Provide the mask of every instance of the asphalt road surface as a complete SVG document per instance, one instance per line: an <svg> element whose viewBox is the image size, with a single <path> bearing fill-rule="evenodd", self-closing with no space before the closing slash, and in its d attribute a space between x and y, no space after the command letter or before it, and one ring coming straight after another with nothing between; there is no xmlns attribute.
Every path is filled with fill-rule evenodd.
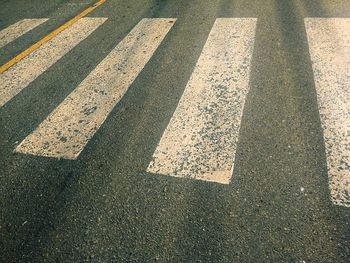
<svg viewBox="0 0 350 263"><path fill-rule="evenodd" d="M98 0L0 0L0 166L0 262L290 262L295 263L324 262L337 263L350 261L350 1L338 0L179 0L175 1L115 0L99 1L100 6L88 9ZM29 52L22 53L40 40Z"/></svg>

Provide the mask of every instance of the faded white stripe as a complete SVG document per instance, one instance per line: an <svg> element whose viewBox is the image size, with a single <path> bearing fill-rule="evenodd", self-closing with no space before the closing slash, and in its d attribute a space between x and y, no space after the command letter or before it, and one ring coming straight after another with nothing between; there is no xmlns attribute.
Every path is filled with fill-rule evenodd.
<svg viewBox="0 0 350 263"><path fill-rule="evenodd" d="M149 60L177 19L159 19L143 19L91 73L49 116L42 124L17 147L18 152L59 158L76 159L90 139L104 122L108 115L121 98Z"/></svg>
<svg viewBox="0 0 350 263"><path fill-rule="evenodd" d="M1 74L0 75L0 108L4 105L45 71L67 53L75 46L88 36L106 20L106 18L82 18L74 24L40 47L23 59Z"/></svg>
<svg viewBox="0 0 350 263"><path fill-rule="evenodd" d="M324 135L328 169L331 198L334 204L350 207L350 18L306 18L305 22L313 68L319 108Z"/></svg>
<svg viewBox="0 0 350 263"><path fill-rule="evenodd" d="M215 22L195 68L171 120L162 137L154 153L153 158L147 170L148 172L178 177L183 177L228 184L232 174L243 107L248 90L248 86L256 23L256 18L220 18Z"/></svg>
<svg viewBox="0 0 350 263"><path fill-rule="evenodd" d="M47 21L48 19L44 18L46 19L24 19L0 31L0 48L4 46L33 29L43 23Z"/></svg>

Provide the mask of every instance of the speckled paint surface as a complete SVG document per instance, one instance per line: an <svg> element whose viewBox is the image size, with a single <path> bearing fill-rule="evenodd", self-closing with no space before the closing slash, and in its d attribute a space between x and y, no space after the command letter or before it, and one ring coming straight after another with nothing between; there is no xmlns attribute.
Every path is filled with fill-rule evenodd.
<svg viewBox="0 0 350 263"><path fill-rule="evenodd" d="M21 20L14 24L0 31L0 48L6 45L36 27L40 25L48 20L49 19L25 19Z"/></svg>
<svg viewBox="0 0 350 263"><path fill-rule="evenodd" d="M332 201L336 204L350 207L350 18L306 18L305 22L313 67L315 83L317 91L319 109L323 128L327 159L329 181Z"/></svg>
<svg viewBox="0 0 350 263"><path fill-rule="evenodd" d="M252 55L256 22L254 18L222 18L216 20L210 33L196 66L171 120L161 139L148 168L148 172L173 176L191 178L227 184L229 183L232 173L243 107L248 90L251 57Z"/></svg>
<svg viewBox="0 0 350 263"><path fill-rule="evenodd" d="M340 0L277 1L273 0L168 0L109 0L88 17L108 17L107 21L0 110L0 261L6 263L53 262L76 263L153 262L184 262L245 263L259 262L322 263L350 263L350 208L333 204L330 199L326 158L323 135L304 19L308 17L350 17L350 1ZM249 79L249 91L246 97L231 181L228 185L150 173L146 171L161 138L171 119L196 65L216 19L257 17L254 47ZM176 23L142 71L76 160L58 159L14 152L15 147L37 128L40 124L91 72L142 19L147 17L177 18ZM48 22L38 27L0 50L0 63L3 64L93 4L97 0L14 0L8 1L2 0L0 6L0 30L26 18L51 18Z"/></svg>
<svg viewBox="0 0 350 263"><path fill-rule="evenodd" d="M171 28L177 19L143 19L90 74L48 117L44 122L17 147L18 152L51 157L71 159L76 159L90 139L103 123L112 109L122 97L132 83L144 67Z"/></svg>
<svg viewBox="0 0 350 263"><path fill-rule="evenodd" d="M0 108L4 105L50 67L79 43L88 36L106 20L106 18L82 18L69 28L65 30L20 61L0 75L0 84L1 88L0 93Z"/></svg>

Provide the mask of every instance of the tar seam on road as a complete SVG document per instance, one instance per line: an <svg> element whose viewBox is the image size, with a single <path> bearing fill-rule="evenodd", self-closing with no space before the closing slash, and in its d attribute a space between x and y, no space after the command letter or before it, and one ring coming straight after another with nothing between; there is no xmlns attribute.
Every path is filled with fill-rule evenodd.
<svg viewBox="0 0 350 263"><path fill-rule="evenodd" d="M6 63L0 67L0 73L4 72L12 66L27 56L41 46L56 36L64 30L75 23L81 18L82 18L88 14L107 1L108 0L99 0L94 4L86 9L82 12L64 24L59 27L27 49Z"/></svg>

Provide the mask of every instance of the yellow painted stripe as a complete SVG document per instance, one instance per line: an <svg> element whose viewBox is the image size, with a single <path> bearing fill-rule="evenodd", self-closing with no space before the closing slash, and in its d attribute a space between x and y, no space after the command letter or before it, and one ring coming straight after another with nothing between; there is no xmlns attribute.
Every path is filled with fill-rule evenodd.
<svg viewBox="0 0 350 263"><path fill-rule="evenodd" d="M107 1L108 0L100 0L93 4L93 5L86 9L78 15L61 26L53 31L49 34L33 45L15 57L0 67L0 73L4 72L12 66L27 56L41 46L53 38L83 17L90 13L98 7Z"/></svg>
<svg viewBox="0 0 350 263"><path fill-rule="evenodd" d="M106 21L106 18L96 17L94 18L90 17L86 17L80 19L80 20L40 47L6 71L0 75L0 108L29 85L33 81L48 69L83 40L86 38L95 30Z"/></svg>

